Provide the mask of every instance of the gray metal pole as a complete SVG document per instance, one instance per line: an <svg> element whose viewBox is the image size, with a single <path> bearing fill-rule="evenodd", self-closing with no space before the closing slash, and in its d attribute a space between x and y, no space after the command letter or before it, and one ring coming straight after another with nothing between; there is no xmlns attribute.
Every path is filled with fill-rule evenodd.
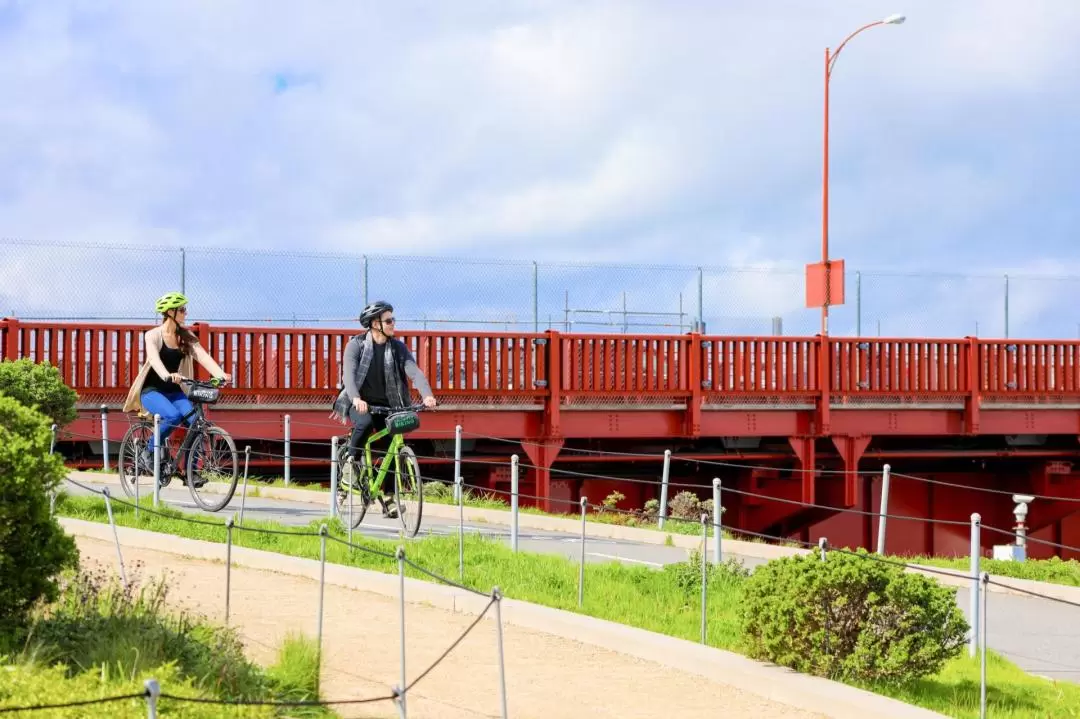
<svg viewBox="0 0 1080 719"><path fill-rule="evenodd" d="M337 500L338 482L339 481L337 460L338 454L338 438L336 435L331 438L331 458L330 469L331 473L330 482L330 515L332 518L338 516L337 508L336 504Z"/></svg>
<svg viewBox="0 0 1080 719"><path fill-rule="evenodd" d="M699 333L704 331L703 298L703 271L701 267L698 267L698 290L697 303L698 325L697 330Z"/></svg>
<svg viewBox="0 0 1080 719"><path fill-rule="evenodd" d="M1004 291L1004 336L1007 340L1009 336L1009 277L1006 273L1004 277L1005 282Z"/></svg>
<svg viewBox="0 0 1080 719"><path fill-rule="evenodd" d="M713 478L713 513L714 517L713 526L713 562L718 565L721 563L722 553L721 539L722 523L721 480L718 478Z"/></svg>
<svg viewBox="0 0 1080 719"><path fill-rule="evenodd" d="M980 680L980 719L985 719L987 711L987 604L989 573L981 572L982 598L981 637Z"/></svg>
<svg viewBox="0 0 1080 719"><path fill-rule="evenodd" d="M861 338L861 271L856 271L855 275L856 279L856 336Z"/></svg>
<svg viewBox="0 0 1080 719"><path fill-rule="evenodd" d="M250 444L245 447L245 460L241 499L240 518L240 522L242 525L246 503L246 499L248 487L249 463L251 451Z"/></svg>
<svg viewBox="0 0 1080 719"><path fill-rule="evenodd" d="M107 416L108 410L107 405L103 404L100 407L101 427L102 435L103 467L103 472L109 472L109 437Z"/></svg>
<svg viewBox="0 0 1080 719"><path fill-rule="evenodd" d="M235 515L228 518L226 524L227 533L226 552L226 585L225 608L225 624L228 624L230 613L231 579L231 559L233 536L233 530Z"/></svg>
<svg viewBox="0 0 1080 719"><path fill-rule="evenodd" d="M186 251L184 247L180 247L181 263L180 289L181 293L186 293Z"/></svg>
<svg viewBox="0 0 1080 719"><path fill-rule="evenodd" d="M153 507L158 507L160 499L160 482L161 476L160 472L161 458L161 453L160 414L154 414L154 478Z"/></svg>
<svg viewBox="0 0 1080 719"><path fill-rule="evenodd" d="M400 687L399 706L402 717L407 717L406 698L406 689L407 685L406 674L406 641L405 618L405 552L403 546L398 546L396 554L398 562L400 589L399 605L400 609Z"/></svg>
<svg viewBox="0 0 1080 719"><path fill-rule="evenodd" d="M539 316L538 309L538 264L535 260L533 263L533 280L532 301L534 333L539 333L539 324L538 320Z"/></svg>
<svg viewBox="0 0 1080 719"><path fill-rule="evenodd" d="M454 498L457 502L461 496L463 489L461 479L462 441L462 435L463 429L460 424L455 426L455 452L454 475L455 482L454 487L455 494Z"/></svg>
<svg viewBox="0 0 1080 719"><path fill-rule="evenodd" d="M659 529L663 529L667 512L668 497L670 470L671 449L666 449L664 453L664 460L662 472L662 482L658 525Z"/></svg>
<svg viewBox="0 0 1080 719"><path fill-rule="evenodd" d="M511 547L514 552L518 551L519 539L519 455L513 454L511 458Z"/></svg>
<svg viewBox="0 0 1080 719"><path fill-rule="evenodd" d="M707 513L701 513L702 542L701 571L701 595L700 640L702 644L706 644L707 624L706 616L707 614L707 564L706 557L708 518Z"/></svg>
<svg viewBox="0 0 1080 719"><path fill-rule="evenodd" d="M286 487L289 486L291 478L291 414L285 414L284 419L284 482Z"/></svg>
<svg viewBox="0 0 1080 719"><path fill-rule="evenodd" d="M581 550L580 555L579 578L578 607L582 607L583 603L584 573L585 569L586 539L586 514L588 505L587 496L582 496L580 500L581 514Z"/></svg>
<svg viewBox="0 0 1080 719"><path fill-rule="evenodd" d="M880 556L885 554L886 532L887 517L890 482L890 476L891 468L889 464L885 464L883 468L882 483L880 502L879 525L878 529L877 552Z"/></svg>
<svg viewBox="0 0 1080 719"><path fill-rule="evenodd" d="M971 629L969 643L969 657L975 657L978 644L979 608L979 577L981 546L980 540L981 524L981 517L979 513L971 513L970 553L970 564L971 578L970 603Z"/></svg>

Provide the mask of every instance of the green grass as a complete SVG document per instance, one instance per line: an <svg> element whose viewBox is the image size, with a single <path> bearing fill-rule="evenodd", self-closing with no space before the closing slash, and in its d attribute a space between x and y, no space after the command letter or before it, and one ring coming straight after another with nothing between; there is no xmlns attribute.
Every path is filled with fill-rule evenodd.
<svg viewBox="0 0 1080 719"><path fill-rule="evenodd" d="M980 560L980 569L999 576L1038 581L1070 586L1080 586L1080 562L1074 559L1064 560L1057 557L1046 559L1028 559L1022 562L995 559L983 557ZM907 562L968 571L970 567L970 558L966 556L960 557L948 557L905 556L900 558Z"/></svg>
<svg viewBox="0 0 1080 719"><path fill-rule="evenodd" d="M699 638L700 604L699 566L694 559L657 570L611 563L587 563L585 574L584 607L577 608L578 564L559 556L512 552L501 542L467 534L465 538L465 585L487 592L496 584L509 597L597 617L693 641ZM1019 719L1023 717L1080 717L1080 686L1033 677L991 652L989 710L994 719ZM965 655L950 662L939 675L899 689L865 687L957 718L978 718L979 694L979 666ZM730 566L709 569L707 641L712 646L735 651L742 651L739 610L742 593L742 575ZM183 522L177 510L165 510L168 518L144 514L137 523L131 507L114 506L117 524L207 541L225 542L224 526L204 526ZM451 536L408 541L405 549L410 559L433 572L458 581L458 538ZM318 560L320 543L316 537L270 535L234 530L234 542L238 545ZM390 573L397 571L396 562L328 542L327 561ZM62 497L57 504L58 514L99 522L107 522L103 501L93 497ZM353 543L392 554L398 543L355 536ZM298 532L303 529L262 522L248 522L246 526ZM336 521L327 523L332 536L345 537L344 528ZM427 581L428 577L407 567L407 575ZM306 530L316 531L319 523L314 521Z"/></svg>
<svg viewBox="0 0 1080 719"><path fill-rule="evenodd" d="M145 679L156 678L164 691L173 695L222 700L309 700L317 697L318 656L314 641L292 635L281 645L276 663L265 669L246 660L241 639L234 630L185 613L171 613L167 608L168 584L163 579L142 583L133 565L128 588L107 573L65 572L58 601L36 608L29 625L16 635L1 638L7 653L0 654L0 707L60 703L142 692ZM232 717L327 717L336 715L322 708L229 707L162 700L159 706L167 715L191 718ZM40 717L112 716L146 717L145 699L96 706L33 713Z"/></svg>

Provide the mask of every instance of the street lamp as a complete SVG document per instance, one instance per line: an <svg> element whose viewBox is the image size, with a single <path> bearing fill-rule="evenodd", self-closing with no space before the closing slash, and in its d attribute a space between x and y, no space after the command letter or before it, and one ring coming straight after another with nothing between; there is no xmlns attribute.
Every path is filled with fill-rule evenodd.
<svg viewBox="0 0 1080 719"><path fill-rule="evenodd" d="M824 125L823 162L823 187L822 194L823 202L822 225L822 260L820 268L823 278L823 291L820 303L822 308L822 336L828 336L828 309L831 297L831 264L829 258L828 236L829 184L829 84L833 67L844 46L856 35L870 28L881 25L900 25L906 20L905 15L893 14L884 19L870 23L859 28L846 37L834 53L829 48L825 49ZM808 290L811 284L812 264L808 269ZM843 266L841 261L841 289L840 296L842 301Z"/></svg>

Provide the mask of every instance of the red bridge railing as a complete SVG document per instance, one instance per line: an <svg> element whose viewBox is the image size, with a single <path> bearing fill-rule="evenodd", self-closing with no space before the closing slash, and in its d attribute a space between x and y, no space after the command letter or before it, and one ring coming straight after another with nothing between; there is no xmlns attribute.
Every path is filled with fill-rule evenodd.
<svg viewBox="0 0 1080 719"><path fill-rule="evenodd" d="M443 402L540 406L552 401L564 406L618 402L627 406L677 402L697 407L748 402L800 405L815 401L829 406L928 403L1007 403L1058 404L1080 402L1080 341L1025 341L965 339L882 339L799 337L732 337L691 335L653 335L408 331L400 333ZM337 392L343 348L355 330L219 327L199 323L192 326L204 346L236 381L227 393L233 402L323 403ZM150 325L26 322L5 318L0 321L0 359L27 358L56 365L65 381L79 392L84 402L115 402L124 396L144 360L141 335Z"/></svg>

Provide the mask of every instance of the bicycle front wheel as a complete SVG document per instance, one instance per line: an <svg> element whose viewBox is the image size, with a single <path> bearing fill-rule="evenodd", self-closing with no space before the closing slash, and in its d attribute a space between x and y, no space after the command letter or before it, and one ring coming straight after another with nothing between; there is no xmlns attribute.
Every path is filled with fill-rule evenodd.
<svg viewBox="0 0 1080 719"><path fill-rule="evenodd" d="M397 472L395 472L395 502L399 518L408 537L413 537L418 533L421 521L423 496L422 479L418 462L414 453L409 447L403 446L397 453Z"/></svg>
<svg viewBox="0 0 1080 719"><path fill-rule="evenodd" d="M368 474L366 459L361 451L350 465L348 458L348 443L339 446L336 460L338 481L336 498L338 515L344 525L348 526L351 518L352 528L358 527L365 517L371 497L367 484Z"/></svg>
<svg viewBox="0 0 1080 719"><path fill-rule="evenodd" d="M219 427L212 426L201 430L192 442L187 454L187 482L194 501L204 510L214 512L221 510L231 501L237 486L238 478L238 454L233 440L229 434ZM222 492L199 491L209 482L225 484Z"/></svg>
<svg viewBox="0 0 1080 719"><path fill-rule="evenodd" d="M153 437L153 427L142 420L131 425L121 442L118 455L117 466L120 483L126 495L132 499L136 499L136 484L141 481L152 493L153 481L153 467L147 465L140 460L140 456Z"/></svg>

